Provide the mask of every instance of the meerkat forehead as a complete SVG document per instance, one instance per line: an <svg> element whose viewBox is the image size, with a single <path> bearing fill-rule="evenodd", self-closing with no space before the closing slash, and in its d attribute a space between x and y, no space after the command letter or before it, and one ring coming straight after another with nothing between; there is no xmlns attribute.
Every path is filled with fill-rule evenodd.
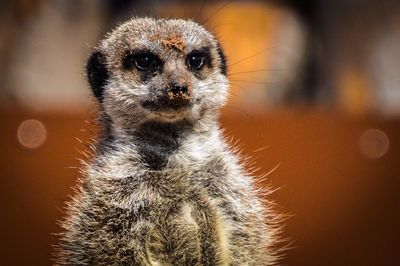
<svg viewBox="0 0 400 266"><path fill-rule="evenodd" d="M113 56L119 56L127 50L147 50L158 54L165 55L173 53L183 55L193 50L204 48L212 48L217 49L217 42L213 35L200 25L192 21L177 19L163 19L141 18L134 18L118 27L107 36L100 44L99 49L105 51L111 61Z"/></svg>

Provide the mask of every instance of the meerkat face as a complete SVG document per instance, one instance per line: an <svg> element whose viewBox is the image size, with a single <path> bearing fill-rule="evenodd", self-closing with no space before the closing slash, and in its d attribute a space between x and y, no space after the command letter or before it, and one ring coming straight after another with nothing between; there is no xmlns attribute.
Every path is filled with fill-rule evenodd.
<svg viewBox="0 0 400 266"><path fill-rule="evenodd" d="M113 123L123 127L150 120L158 120L171 122L186 119L198 120L209 114L215 114L219 108L225 103L227 95L227 85L225 56L214 36L196 23L184 20L158 20L146 18L136 18L120 26L108 35L90 57L87 66L88 79L95 96L99 99L105 112L109 115Z"/></svg>

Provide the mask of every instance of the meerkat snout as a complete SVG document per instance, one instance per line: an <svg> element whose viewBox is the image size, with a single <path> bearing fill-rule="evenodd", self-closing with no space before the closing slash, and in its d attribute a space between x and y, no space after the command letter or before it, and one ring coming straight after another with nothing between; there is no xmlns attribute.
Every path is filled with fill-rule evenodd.
<svg viewBox="0 0 400 266"><path fill-rule="evenodd" d="M192 93L194 79L187 66L183 60L175 60L172 62L166 62L162 75L164 76L164 79L169 81L163 92L163 97L162 104L166 106L163 107L170 107L175 109L180 108L186 107L187 108L192 106L193 92Z"/></svg>

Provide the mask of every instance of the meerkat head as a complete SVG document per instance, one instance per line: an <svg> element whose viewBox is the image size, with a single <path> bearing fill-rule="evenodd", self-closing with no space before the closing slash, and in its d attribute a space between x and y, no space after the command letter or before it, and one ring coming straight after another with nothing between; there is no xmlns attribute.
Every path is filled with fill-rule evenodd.
<svg viewBox="0 0 400 266"><path fill-rule="evenodd" d="M118 27L107 36L94 51L87 62L87 76L94 94L101 104L103 110L110 118L114 126L125 129L132 127L142 122L149 121L175 122L184 119L195 121L215 116L219 108L225 103L227 96L226 62L224 54L215 37L203 27L195 22L177 19L165 19L135 18Z"/></svg>

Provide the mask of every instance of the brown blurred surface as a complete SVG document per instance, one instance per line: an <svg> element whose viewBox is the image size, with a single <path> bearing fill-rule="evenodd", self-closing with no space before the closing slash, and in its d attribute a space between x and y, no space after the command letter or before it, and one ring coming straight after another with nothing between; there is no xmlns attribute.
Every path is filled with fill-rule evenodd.
<svg viewBox="0 0 400 266"><path fill-rule="evenodd" d="M268 172L280 163L280 167L269 176L268 182L281 189L271 195L282 211L295 215L286 222L285 235L293 240L292 249L288 250L281 264L288 265L399 265L400 261L398 257L400 232L399 225L400 208L398 190L400 183L400 120L384 120L372 117L345 117L339 114L301 110L292 110L271 113L249 114L240 111L224 115L222 121L228 137L234 136L247 155L251 155L261 169L258 173ZM1 133L0 143L2 150L0 164L2 216L0 220L1 248L0 265L50 265L51 247L57 240L52 234L59 231L56 221L62 217L63 202L67 199L79 174L75 167L79 166L78 158L84 157L77 151L85 148L75 137L87 141L91 134L80 130L93 128L84 121L90 116L86 114L34 114L15 109L2 109L0 113ZM369 128L376 128L384 131L390 141L390 148L386 155L376 160L366 158L360 151L358 144L360 135ZM47 139L43 146L34 150L23 148L17 139L17 128L25 119L39 119L47 129Z"/></svg>

